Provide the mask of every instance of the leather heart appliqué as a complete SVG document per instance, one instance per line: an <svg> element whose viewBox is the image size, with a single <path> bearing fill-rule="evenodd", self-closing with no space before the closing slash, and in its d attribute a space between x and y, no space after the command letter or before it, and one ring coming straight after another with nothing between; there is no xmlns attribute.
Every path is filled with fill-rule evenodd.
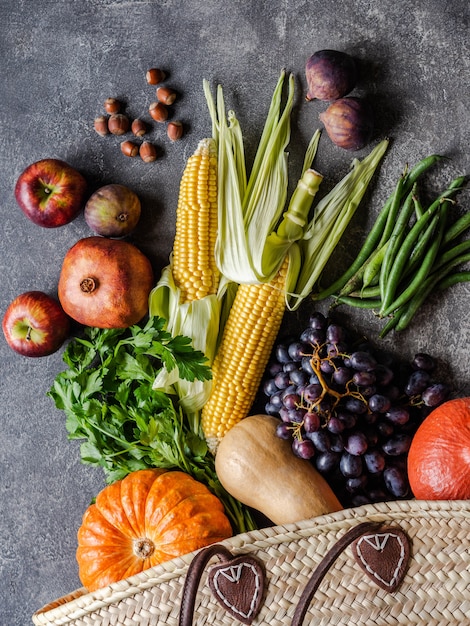
<svg viewBox="0 0 470 626"><path fill-rule="evenodd" d="M251 624L259 612L263 599L265 583L265 570L259 561L253 557L245 555L243 556L235 557L221 564L214 565L209 572L208 577L209 586L220 605L240 621L246 624Z"/></svg>
<svg viewBox="0 0 470 626"><path fill-rule="evenodd" d="M352 548L355 559L366 574L380 587L390 592L396 590L403 580L408 565L410 554L410 540L404 531L398 528L390 527L382 527L377 532L365 533L352 543Z"/></svg>

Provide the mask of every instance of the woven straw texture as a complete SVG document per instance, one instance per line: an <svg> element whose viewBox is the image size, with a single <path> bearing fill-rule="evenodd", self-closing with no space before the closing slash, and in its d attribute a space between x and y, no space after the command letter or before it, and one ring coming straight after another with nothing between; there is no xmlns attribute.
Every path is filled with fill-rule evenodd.
<svg viewBox="0 0 470 626"><path fill-rule="evenodd" d="M267 574L267 585L264 605L252 625L287 626L291 621L300 596L313 571L328 551L347 530L363 521L381 521L394 524L406 532L412 541L412 553L408 570L399 589L392 593L382 590L366 577L355 562L350 549L344 551L330 569L314 596L304 622L315 626L417 624L431 626L470 624L470 501L437 502L410 500L362 506L291 525L273 527L239 535L221 543L235 554L252 554L264 562ZM177 626L182 591L188 566L195 554L189 554L93 593L81 589L48 605L35 613L32 618L35 625L114 626ZM239 622L224 611L212 596L204 573L199 586L193 625L233 626Z"/></svg>

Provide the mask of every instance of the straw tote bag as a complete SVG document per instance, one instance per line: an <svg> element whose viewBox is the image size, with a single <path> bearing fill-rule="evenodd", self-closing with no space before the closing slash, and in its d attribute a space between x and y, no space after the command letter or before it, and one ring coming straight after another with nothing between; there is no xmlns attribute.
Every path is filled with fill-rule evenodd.
<svg viewBox="0 0 470 626"><path fill-rule="evenodd" d="M119 626L151 625L156 626L233 626L244 624L277 626L326 625L358 625L424 624L431 626L470 624L470 501L431 501L405 500L351 508L291 525L270 527L238 535L222 542L165 563L92 593L80 589L38 610L31 618L36 625Z"/></svg>

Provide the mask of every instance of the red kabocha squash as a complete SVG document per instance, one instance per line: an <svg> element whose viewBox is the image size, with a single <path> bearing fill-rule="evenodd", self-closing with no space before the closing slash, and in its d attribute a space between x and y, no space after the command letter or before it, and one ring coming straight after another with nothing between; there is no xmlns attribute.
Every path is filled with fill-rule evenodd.
<svg viewBox="0 0 470 626"><path fill-rule="evenodd" d="M432 500L445 499L449 500L464 499L470 499L470 398L460 398L445 402L432 411L421 424L413 438L408 457L408 474L411 490L416 498Z"/></svg>
<svg viewBox="0 0 470 626"><path fill-rule="evenodd" d="M123 479L105 487L85 512L78 534L78 546L76 554L81 582L90 592L138 573L151 567L232 536L233 532L221 502L206 486L183 472L154 469L134 471Z"/></svg>

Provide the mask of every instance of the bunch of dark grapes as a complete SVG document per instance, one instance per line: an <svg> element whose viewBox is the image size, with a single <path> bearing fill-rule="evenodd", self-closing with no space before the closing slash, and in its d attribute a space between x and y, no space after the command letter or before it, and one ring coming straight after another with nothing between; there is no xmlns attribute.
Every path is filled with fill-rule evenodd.
<svg viewBox="0 0 470 626"><path fill-rule="evenodd" d="M421 422L430 411L448 398L450 391L448 384L434 381L435 359L427 353L418 353L408 365L397 361L390 354L377 350L368 342L358 342L348 335L346 328L328 319L319 311L310 316L309 325L299 336L276 345L263 387L266 396L265 413L281 418L276 435L291 441L294 455L313 463L324 476L345 507L412 497L407 477L406 460L413 435Z"/></svg>

